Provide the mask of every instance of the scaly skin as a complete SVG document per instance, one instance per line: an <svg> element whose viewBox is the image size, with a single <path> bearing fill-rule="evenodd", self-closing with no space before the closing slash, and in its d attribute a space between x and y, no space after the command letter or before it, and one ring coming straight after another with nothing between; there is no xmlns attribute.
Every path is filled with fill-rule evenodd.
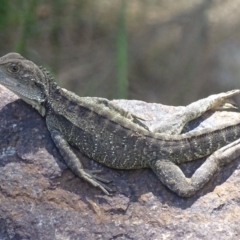
<svg viewBox="0 0 240 240"><path fill-rule="evenodd" d="M72 151L70 145L77 147L81 152L96 161L112 168L123 169L151 168L164 184L179 195L185 197L191 196L204 185L221 166L231 161L240 155L239 139L240 135L240 121L222 127L218 129L205 130L198 132L178 135L187 122L203 114L207 110L219 107L224 108L232 107L231 97L239 93L240 91L236 90L211 96L188 105L185 110L177 116L173 116L165 122L159 124L157 128L150 131L141 121L138 117L114 105L106 99L98 98L80 97L71 92L59 87L47 71L16 53L11 53L0 58L0 83L38 110L41 115L46 119L47 126L52 138L69 168L77 175L108 194L111 189L105 185L108 181L95 175L96 171L85 170L80 161ZM214 152L194 174L191 179L187 179L177 165L178 164L200 158L209 155Z"/></svg>

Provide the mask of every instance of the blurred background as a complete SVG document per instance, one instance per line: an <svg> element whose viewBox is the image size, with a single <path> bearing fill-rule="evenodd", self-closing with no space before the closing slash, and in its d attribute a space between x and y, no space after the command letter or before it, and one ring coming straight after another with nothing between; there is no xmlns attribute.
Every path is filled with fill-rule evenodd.
<svg viewBox="0 0 240 240"><path fill-rule="evenodd" d="M120 98L137 99L152 102L159 102L170 105L184 105L207 95L240 87L240 0L130 0L49 0L0 0L0 56L15 50L36 63L44 66L51 71L60 85L82 96L96 96L110 98Z"/></svg>

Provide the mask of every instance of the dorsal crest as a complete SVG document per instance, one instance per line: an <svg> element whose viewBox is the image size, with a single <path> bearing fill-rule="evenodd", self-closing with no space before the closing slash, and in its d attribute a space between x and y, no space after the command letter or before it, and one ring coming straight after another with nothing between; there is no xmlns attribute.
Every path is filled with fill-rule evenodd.
<svg viewBox="0 0 240 240"><path fill-rule="evenodd" d="M45 68L41 66L38 66L41 71L43 72L47 79L51 80L51 81L56 83L56 82L52 74Z"/></svg>

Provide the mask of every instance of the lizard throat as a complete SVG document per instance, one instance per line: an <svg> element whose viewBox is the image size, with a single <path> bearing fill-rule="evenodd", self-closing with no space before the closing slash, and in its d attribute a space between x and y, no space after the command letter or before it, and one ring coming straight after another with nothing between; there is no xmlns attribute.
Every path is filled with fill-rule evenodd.
<svg viewBox="0 0 240 240"><path fill-rule="evenodd" d="M40 103L34 100L30 100L26 98L22 97L21 96L22 100L23 100L27 103L29 104L38 111L41 115L42 116L44 117L46 114L46 110L44 106L43 107L42 103Z"/></svg>
<svg viewBox="0 0 240 240"><path fill-rule="evenodd" d="M44 117L46 114L46 110L44 105L44 101L39 101L32 99L30 99L22 95L15 91L13 92L18 95L21 99L30 105L38 111L41 115L42 116Z"/></svg>

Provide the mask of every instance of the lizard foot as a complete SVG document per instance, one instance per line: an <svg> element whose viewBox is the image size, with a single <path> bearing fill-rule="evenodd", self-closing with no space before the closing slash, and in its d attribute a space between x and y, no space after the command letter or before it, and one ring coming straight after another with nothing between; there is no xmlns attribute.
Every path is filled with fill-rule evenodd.
<svg viewBox="0 0 240 240"><path fill-rule="evenodd" d="M236 109L238 108L237 105L233 99L231 99L231 97L236 95L240 93L240 90L236 89L238 90L234 90L226 92L227 93L222 93L214 95L213 96L217 98L213 100L213 105L216 105L212 108L215 110L221 110L232 109Z"/></svg>
<svg viewBox="0 0 240 240"><path fill-rule="evenodd" d="M219 149L212 154L212 155L218 162L220 167L229 163L234 159L238 158L240 155L240 139L238 139L233 142Z"/></svg>
<svg viewBox="0 0 240 240"><path fill-rule="evenodd" d="M104 178L100 177L94 174L99 173L103 172L101 171L103 170L91 170L85 169L85 173L86 172L91 175L95 177L94 178L100 181L101 182L105 183L109 183L112 182Z"/></svg>
<svg viewBox="0 0 240 240"><path fill-rule="evenodd" d="M108 180L97 176L94 174L102 172L100 171L102 170L94 170L82 169L81 173L81 177L95 187L97 187L101 189L105 194L109 195L109 192L113 192L113 190L111 188L104 184L104 183L108 183L112 182Z"/></svg>

